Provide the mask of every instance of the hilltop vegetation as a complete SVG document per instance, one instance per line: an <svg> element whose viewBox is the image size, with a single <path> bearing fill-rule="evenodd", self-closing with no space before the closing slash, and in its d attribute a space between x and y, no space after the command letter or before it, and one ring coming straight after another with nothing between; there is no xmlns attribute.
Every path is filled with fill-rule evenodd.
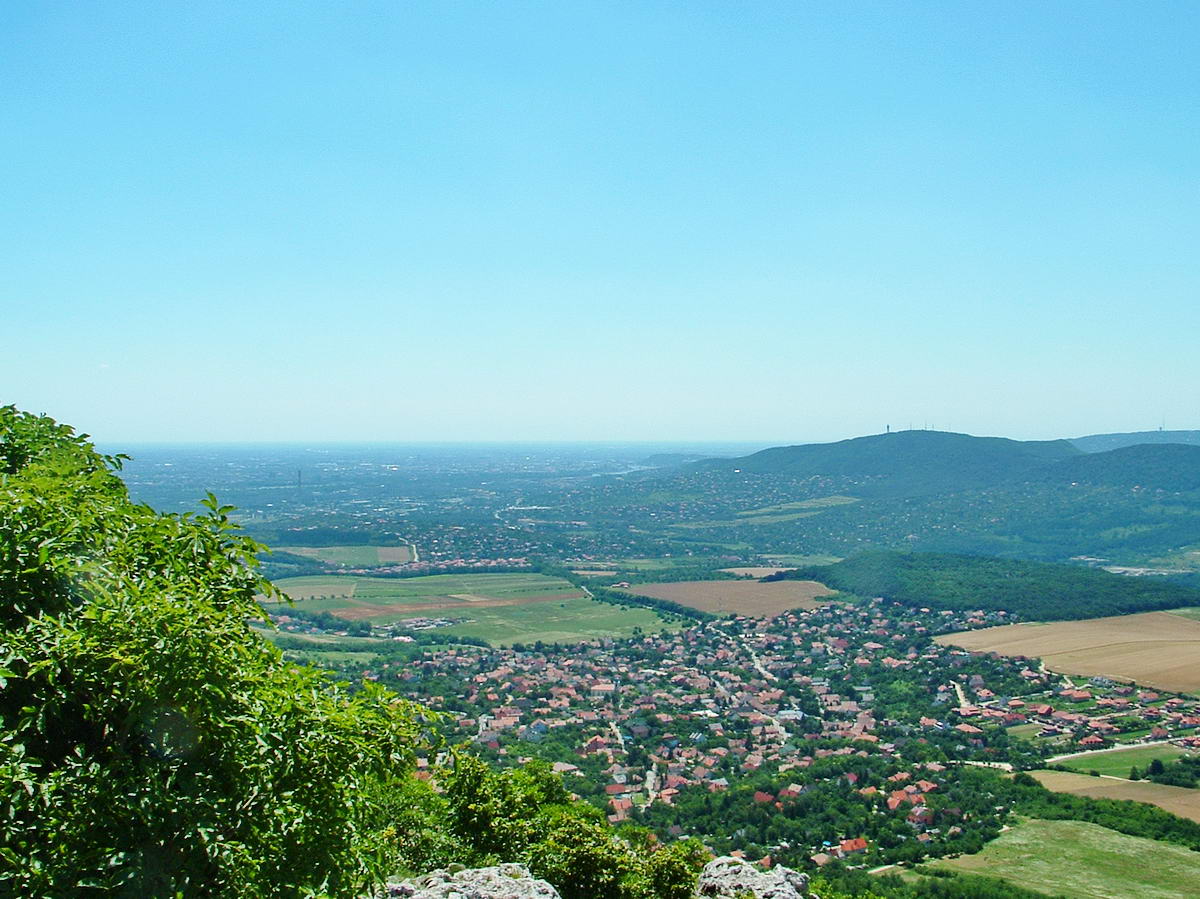
<svg viewBox="0 0 1200 899"><path fill-rule="evenodd" d="M809 566L769 576L767 580L797 579L818 581L832 588L864 597L879 596L911 605L954 610L1004 610L1032 620L1073 620L1173 608L1200 603L1200 590L1164 581L1120 576L1103 571L1074 566L948 554L876 551L862 554L828 566Z"/></svg>

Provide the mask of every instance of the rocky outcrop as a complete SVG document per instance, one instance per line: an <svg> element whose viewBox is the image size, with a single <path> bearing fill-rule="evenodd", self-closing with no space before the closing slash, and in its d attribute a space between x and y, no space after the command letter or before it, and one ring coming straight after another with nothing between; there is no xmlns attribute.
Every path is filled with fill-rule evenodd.
<svg viewBox="0 0 1200 899"><path fill-rule="evenodd" d="M440 870L400 883L388 884L388 896L409 899L560 899L560 895L554 887L545 881L535 878L524 866L516 864L504 864L493 867L456 870Z"/></svg>
<svg viewBox="0 0 1200 899"><path fill-rule="evenodd" d="M701 872L696 892L697 897L717 899L741 899L750 895L757 899L807 899L808 876L781 866L768 871L764 871L745 861L727 856L723 856L710 861Z"/></svg>

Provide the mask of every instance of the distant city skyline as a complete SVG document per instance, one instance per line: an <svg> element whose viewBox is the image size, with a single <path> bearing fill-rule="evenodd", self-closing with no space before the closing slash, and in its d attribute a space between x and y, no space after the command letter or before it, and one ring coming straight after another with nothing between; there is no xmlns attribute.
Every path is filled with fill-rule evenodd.
<svg viewBox="0 0 1200 899"><path fill-rule="evenodd" d="M0 218L6 351L0 355L0 402L55 416L109 446L155 442L823 442L922 425L971 434L1033 440L1139 430L1200 428L1200 84L1200 5L1186 3L601 4L249 3L230 6L102 4L74 8L9 3L0 14L0 162L7 176Z"/></svg>

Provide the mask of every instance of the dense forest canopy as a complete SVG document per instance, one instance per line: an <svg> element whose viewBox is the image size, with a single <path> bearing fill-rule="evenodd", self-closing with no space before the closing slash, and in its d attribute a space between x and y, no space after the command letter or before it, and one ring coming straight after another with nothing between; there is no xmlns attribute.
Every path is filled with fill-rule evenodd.
<svg viewBox="0 0 1200 899"><path fill-rule="evenodd" d="M1077 566L949 554L877 551L865 553L828 566L808 566L774 575L767 579L815 579L837 590L866 597L878 596L912 605L959 610L1005 610L1032 620L1069 620L1200 605L1200 589L1156 579L1129 577Z"/></svg>

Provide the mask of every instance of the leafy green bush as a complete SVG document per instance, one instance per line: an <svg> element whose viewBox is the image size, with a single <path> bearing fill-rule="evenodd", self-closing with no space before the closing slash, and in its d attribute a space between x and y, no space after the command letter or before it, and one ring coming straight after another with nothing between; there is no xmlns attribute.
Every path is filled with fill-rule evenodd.
<svg viewBox="0 0 1200 899"><path fill-rule="evenodd" d="M501 860L526 862L534 873L555 885L565 899L591 899L600 895L620 899L686 899L691 896L698 872L708 855L699 844L689 840L658 848L645 839L637 846L611 831L599 810L583 803L571 801L560 780L544 762L534 761L522 768L495 772L475 756L457 754L452 769L445 773L445 791L453 833L467 849L463 860L471 864L490 864Z"/></svg>
<svg viewBox="0 0 1200 899"><path fill-rule="evenodd" d="M371 685L351 695L316 671L288 663L246 623L262 614L254 596L275 592L256 570L257 543L242 536L210 495L203 515L163 515L131 502L116 472L121 459L100 455L69 427L7 407L0 409L0 861L0 893L11 895L356 895L395 864L397 842L380 786L408 771L420 727L416 708Z"/></svg>

